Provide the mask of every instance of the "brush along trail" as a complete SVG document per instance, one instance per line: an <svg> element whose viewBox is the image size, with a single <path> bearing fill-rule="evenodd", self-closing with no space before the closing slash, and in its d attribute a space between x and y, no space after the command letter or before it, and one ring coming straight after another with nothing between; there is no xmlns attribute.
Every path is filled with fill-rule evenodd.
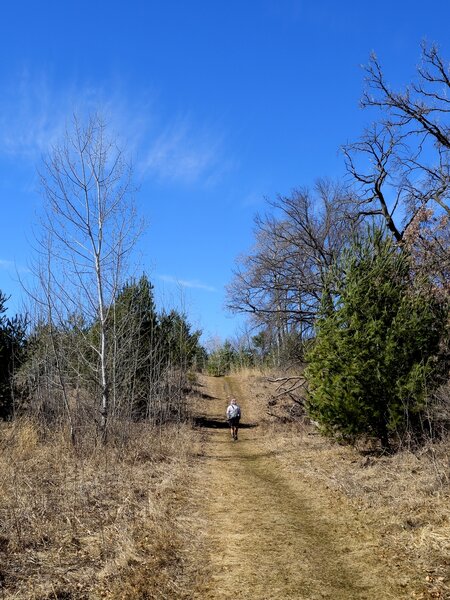
<svg viewBox="0 0 450 600"><path fill-rule="evenodd" d="M208 573L193 596L198 599L295 600L313 600L326 598L334 600L370 599L377 600L423 597L412 592L418 587L413 574L395 558L387 556L374 529L340 496L313 479L293 476L281 467L276 452L270 451L266 438L277 433L257 423L265 408L253 398L245 380L235 376L220 378L206 377L202 379L202 397L198 422L203 427L199 430L204 436L200 479L202 488L201 511L206 521L207 529L203 562ZM224 418L227 401L234 396L242 407L243 419L238 441L233 443Z"/></svg>

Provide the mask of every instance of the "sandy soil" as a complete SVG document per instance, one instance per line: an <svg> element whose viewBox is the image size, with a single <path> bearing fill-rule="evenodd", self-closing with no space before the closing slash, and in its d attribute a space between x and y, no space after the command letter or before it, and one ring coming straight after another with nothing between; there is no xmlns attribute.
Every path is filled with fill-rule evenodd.
<svg viewBox="0 0 450 600"><path fill-rule="evenodd" d="M417 578L406 565L387 555L377 532L341 497L311 478L294 477L281 467L276 451L270 449L267 438L269 430L259 426L260 410L244 381L232 376L223 378L203 378L199 423L204 437L201 479L202 485L202 513L206 518L207 530L204 559L207 576L193 597L204 600L215 599L242 598L249 600L320 599L327 598L335 600L370 599L382 600L420 597ZM224 427L224 414L228 399L233 396L237 398L243 410L243 425L237 442L232 441L228 429Z"/></svg>

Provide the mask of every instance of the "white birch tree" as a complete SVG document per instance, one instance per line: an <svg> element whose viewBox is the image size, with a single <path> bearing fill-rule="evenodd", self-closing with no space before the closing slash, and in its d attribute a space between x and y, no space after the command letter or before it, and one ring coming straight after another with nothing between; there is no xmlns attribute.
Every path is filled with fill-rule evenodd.
<svg viewBox="0 0 450 600"><path fill-rule="evenodd" d="M141 223L137 220L133 196L131 165L113 138L109 137L105 121L96 114L83 124L76 116L60 144L55 146L44 159L40 174L45 200L45 217L42 222L41 255L49 267L42 296L48 316L57 326L67 324L72 314L81 314L95 332L94 336L90 335L88 343L93 358L88 365L99 390L98 405L99 416L98 423L102 440L106 441L110 404L111 378L108 361L114 348L114 330L110 325L110 315L116 295L127 274L127 261L141 229Z"/></svg>

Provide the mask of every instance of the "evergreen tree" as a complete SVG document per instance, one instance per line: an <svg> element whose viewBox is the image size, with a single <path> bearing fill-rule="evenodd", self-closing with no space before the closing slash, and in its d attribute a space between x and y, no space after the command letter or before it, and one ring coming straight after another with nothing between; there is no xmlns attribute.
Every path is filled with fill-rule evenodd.
<svg viewBox="0 0 450 600"><path fill-rule="evenodd" d="M153 293L153 287L147 276L143 275L138 281L130 280L119 293L115 303L110 326L114 329L114 353L111 358L112 373L110 378L114 383L114 405L121 413L125 409L134 418L148 417L155 414L155 405L162 407L161 397L180 396L185 385L185 376L188 369L204 361L205 352L199 342L201 331L192 331L185 315L175 310L168 312L157 313ZM177 384L174 392L174 380Z"/></svg>
<svg viewBox="0 0 450 600"><path fill-rule="evenodd" d="M0 417L5 418L11 410L10 386L9 361L7 319L5 315L7 298L0 290Z"/></svg>
<svg viewBox="0 0 450 600"><path fill-rule="evenodd" d="M22 362L25 349L26 323L25 317L16 316L12 319L6 318L6 303L8 299L0 290L0 419L10 418L14 411L14 394L13 375Z"/></svg>
<svg viewBox="0 0 450 600"><path fill-rule="evenodd" d="M111 316L110 326L114 333L114 351L110 359L111 379L114 383L114 404L116 413L125 411L132 416L145 416L148 412L148 405L153 383L159 379L161 374L161 362L158 352L158 348L160 337L160 330L153 293L153 286L144 273L137 281L133 279L127 282L118 295Z"/></svg>
<svg viewBox="0 0 450 600"><path fill-rule="evenodd" d="M169 313L162 313L159 320L160 330L160 334L164 350L164 357L166 362L170 362L172 366L188 369L199 360L201 361L204 351L201 347L199 342L201 331L197 330L192 332L190 323L189 325L186 315L172 309Z"/></svg>
<svg viewBox="0 0 450 600"><path fill-rule="evenodd" d="M353 442L362 435L379 439L384 447L389 447L389 433L416 424L423 408L427 390L431 388L436 371L439 342L446 319L446 309L410 283L408 258L381 230L372 230L366 238L355 242L342 258L330 277L328 293L324 295L316 330L316 340L307 357L309 365L306 374L309 385L309 412L321 425L324 431Z"/></svg>
<svg viewBox="0 0 450 600"><path fill-rule="evenodd" d="M214 351L209 355L207 369L209 374L215 376L222 376L228 374L231 368L237 361L237 354L229 341L225 341L225 343Z"/></svg>

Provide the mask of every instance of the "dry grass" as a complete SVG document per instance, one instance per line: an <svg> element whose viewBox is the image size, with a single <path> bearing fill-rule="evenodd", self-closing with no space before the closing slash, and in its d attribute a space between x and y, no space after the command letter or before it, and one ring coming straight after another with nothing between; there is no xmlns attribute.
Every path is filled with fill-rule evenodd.
<svg viewBox="0 0 450 600"><path fill-rule="evenodd" d="M159 431L138 424L112 432L111 442L106 449L95 445L93 436L86 433L76 449L72 448L63 430L42 431L29 421L0 425L0 600L151 599L192 599L208 575L209 550L204 535L206 517L198 517L205 506L205 485L199 485L198 458L202 435L187 425L167 427ZM300 423L281 423L267 414L267 401L273 389L260 374L239 374L242 389L209 395L206 387L199 383L204 406L216 403L223 410L221 398L232 392L251 400L252 412L244 417L259 423L265 445L288 480L313 480L327 490L331 510L342 511L343 499L364 514L364 520L383 541L388 559L398 556L398 564L412 564L426 590L420 598L450 598L449 581L450 524L449 443L434 444L415 453L405 451L390 457L365 455L355 449L338 445L316 434L311 427ZM269 412L287 415L279 403Z"/></svg>
<svg viewBox="0 0 450 600"><path fill-rule="evenodd" d="M244 378L242 379L257 377L267 377L272 375L275 371L273 367L263 365L256 367L248 367L236 365L233 365L229 373L236 376Z"/></svg>
<svg viewBox="0 0 450 600"><path fill-rule="evenodd" d="M195 514L192 510L192 476L195 435L189 425L172 426L160 431L136 424L129 427L127 435L115 438L106 448L96 445L87 436L76 450L69 445L65 431L41 432L33 422L24 421L0 426L0 597L6 600L15 598L24 600L116 598L120 599L189 598L196 567L189 556L195 553L198 540L193 534Z"/></svg>
<svg viewBox="0 0 450 600"><path fill-rule="evenodd" d="M450 598L450 441L430 444L415 452L405 450L391 456L379 456L364 452L360 449L340 445L319 435L312 426L304 422L286 422L287 406L282 406L282 401L269 408L267 403L274 391L273 387L258 376L247 379L253 395L259 399L260 412L268 443L285 470L298 476L321 481L324 487L347 499L371 521L373 528L379 531L388 552L415 565L427 589L420 598Z"/></svg>

